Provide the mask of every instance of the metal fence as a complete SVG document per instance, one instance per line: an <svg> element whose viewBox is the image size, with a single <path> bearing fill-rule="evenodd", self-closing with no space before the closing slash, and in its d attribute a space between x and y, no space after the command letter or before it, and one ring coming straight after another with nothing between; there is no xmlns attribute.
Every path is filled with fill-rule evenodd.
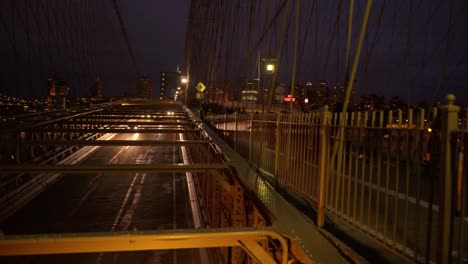
<svg viewBox="0 0 468 264"><path fill-rule="evenodd" d="M462 165L466 163L466 140L459 136L452 145L446 140L459 123L458 112L454 110L453 97L436 118L437 110L429 114L423 110L363 112L343 113L330 113L326 108L322 111L300 114L253 114L211 115L206 117L206 121L235 149L275 186L301 197L317 210L317 226L324 227L326 217L352 226L378 242L399 253L416 261L445 263L454 260L455 255L462 263L468 250L463 243L465 235L464 218L465 211L447 209L447 196L455 195L448 203L457 202L457 208L465 208L464 177L456 176L456 185L446 181L453 174L447 170L452 159L447 154L451 148L458 150L455 160L464 160L454 166L457 175L466 174ZM458 188L453 193L451 188Z"/></svg>

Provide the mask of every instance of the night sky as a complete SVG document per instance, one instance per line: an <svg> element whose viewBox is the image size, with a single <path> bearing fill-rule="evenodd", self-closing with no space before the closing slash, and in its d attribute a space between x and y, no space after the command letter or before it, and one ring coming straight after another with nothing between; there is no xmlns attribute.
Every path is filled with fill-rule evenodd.
<svg viewBox="0 0 468 264"><path fill-rule="evenodd" d="M146 0L117 0L137 62L137 70L133 67L112 1L84 0L80 1L62 0L32 1L20 0L18 1L0 1L0 54L2 58L0 62L0 93L20 97L44 97L47 92L47 77L56 74L70 84L73 94L77 96L89 95L89 88L98 76L103 82L105 96L119 96L135 94L137 72L148 75L154 79L156 87L154 94L158 94L159 84L159 72L164 71L175 71L182 61L189 0L160 1Z"/></svg>
<svg viewBox="0 0 468 264"><path fill-rule="evenodd" d="M135 94L137 72L147 74L155 80L157 95L159 87L159 72L164 71L175 71L178 65L183 66L183 55L190 0L157 1L151 0L117 0L135 54L137 68L133 67L112 2L91 0L75 1L68 0L34 1L0 1L0 57L0 93L22 97L44 97L47 91L47 77L55 73L64 78L77 96L89 96L89 88L97 76L103 80L105 96ZM361 62L357 76L359 94L378 93L390 97L396 94L413 105L422 100L440 100L450 91L457 95L457 102L468 103L468 13L466 1L445 0L375 1L369 23L368 35L361 54ZM347 1L343 2L339 27L340 39L331 38L339 1L303 1L302 2L301 57L297 80L301 82L324 80L331 84L341 82L344 66L336 63L343 61L347 13ZM291 55L293 22L290 24L285 56L281 69L281 80L288 82L290 76ZM313 24L307 29L306 23L313 3L318 3ZM356 1L356 17L362 17L365 0ZM356 41L361 19L356 18L352 41ZM239 8L247 6L245 2Z"/></svg>

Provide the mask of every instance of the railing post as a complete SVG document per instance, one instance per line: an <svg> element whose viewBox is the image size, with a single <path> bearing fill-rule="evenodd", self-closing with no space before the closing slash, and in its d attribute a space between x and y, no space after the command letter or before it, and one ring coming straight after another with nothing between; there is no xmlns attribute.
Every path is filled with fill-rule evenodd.
<svg viewBox="0 0 468 264"><path fill-rule="evenodd" d="M237 151L237 138L238 122L238 116L237 112L234 112L234 121L235 125L234 132L234 137L233 142L234 140L234 150Z"/></svg>
<svg viewBox="0 0 468 264"><path fill-rule="evenodd" d="M249 162L251 166L253 162L252 158L253 144L253 131L254 133L253 124L253 115L254 114L250 113L250 125L249 142Z"/></svg>
<svg viewBox="0 0 468 264"><path fill-rule="evenodd" d="M439 184L440 188L439 211L439 238L438 236L439 246L438 263L450 263L451 226L452 204L452 190L453 188L452 183L451 136L451 132L458 128L458 112L460 111L460 107L454 105L455 96L452 94L446 95L447 104L441 108L441 148L440 171Z"/></svg>
<svg viewBox="0 0 468 264"><path fill-rule="evenodd" d="M326 207L326 198L328 174L329 146L330 142L329 127L330 129L328 106L325 106L320 118L319 139L319 163L318 161L319 171L318 173L319 177L319 184L317 216L317 225L320 229L325 225Z"/></svg>
<svg viewBox="0 0 468 264"><path fill-rule="evenodd" d="M277 188L278 186L280 174L281 174L279 169L280 157L280 133L281 135L280 125L281 113L278 113L276 121L276 125L275 142L275 153L274 168L275 186L273 187Z"/></svg>

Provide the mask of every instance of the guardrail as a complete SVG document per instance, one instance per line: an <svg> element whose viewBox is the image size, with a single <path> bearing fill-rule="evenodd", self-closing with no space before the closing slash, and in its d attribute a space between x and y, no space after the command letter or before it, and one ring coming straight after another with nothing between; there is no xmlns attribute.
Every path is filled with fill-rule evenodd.
<svg viewBox="0 0 468 264"><path fill-rule="evenodd" d="M276 187L299 196L317 210L317 226L324 227L326 217L353 227L388 248L415 261L448 263L453 246L454 234L458 234L458 256L463 256L465 235L453 230L453 221L457 221L462 231L464 221L456 220L451 208L452 179L450 148L450 132L459 127L458 108L453 105L454 96L447 96L448 104L441 108L441 115L434 111L430 117L422 109L415 111L411 109L406 113L378 111L374 112L330 113L326 107L321 111L302 114L253 114L209 115L205 119L229 144L246 158L267 179ZM457 190L459 208L466 204L461 199L463 190Z"/></svg>

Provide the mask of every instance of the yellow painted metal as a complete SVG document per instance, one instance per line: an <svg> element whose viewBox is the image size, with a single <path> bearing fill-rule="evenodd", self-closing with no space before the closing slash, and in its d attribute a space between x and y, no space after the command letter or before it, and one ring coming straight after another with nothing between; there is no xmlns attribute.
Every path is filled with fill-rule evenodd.
<svg viewBox="0 0 468 264"><path fill-rule="evenodd" d="M358 65L360 54L364 37L367 31L367 24L371 9L373 1L374 0L367 0L366 6L361 26L361 30L359 36L357 45L351 70L349 77L349 79L346 84L345 96L343 104L343 112L346 112L347 110L348 105L350 96L351 95L351 91L354 85L354 80Z"/></svg>
<svg viewBox="0 0 468 264"><path fill-rule="evenodd" d="M259 241L247 240L242 240L238 242L242 245L242 247L251 257L252 255L257 262L257 263L268 264L276 264L276 262L265 250L258 242Z"/></svg>
<svg viewBox="0 0 468 264"><path fill-rule="evenodd" d="M254 130L253 125L253 113L249 114L250 119L249 122L249 131L250 129L249 138L249 147L248 145L249 152L248 159L250 164L254 163L253 162L252 155L254 146L253 141ZM258 83L260 83L259 81Z"/></svg>
<svg viewBox="0 0 468 264"><path fill-rule="evenodd" d="M376 212L380 214L380 188L381 184L382 166L382 152L378 150L377 157L377 183L376 202ZM383 111L379 111L379 123L377 127L379 130L378 137L379 137L383 138L383 118L384 114ZM376 236L379 229L379 217L377 217L376 222L374 229L375 231L376 229Z"/></svg>
<svg viewBox="0 0 468 264"><path fill-rule="evenodd" d="M231 227L242 227L247 226L247 222L245 210L244 191L240 184L237 181L232 187L232 197L230 200L230 207L228 212L230 215ZM242 263L244 258L244 253L241 249L237 248L233 248L232 251L231 263ZM257 248L252 248L252 252L256 253ZM254 256L258 256L255 253ZM246 242L248 241L243 241Z"/></svg>
<svg viewBox="0 0 468 264"><path fill-rule="evenodd" d="M15 141L18 143L22 143L28 145L40 145L65 146L172 146L202 144L209 144L213 142L205 140L34 140L32 141Z"/></svg>
<svg viewBox="0 0 468 264"><path fill-rule="evenodd" d="M402 239L403 247L406 248L407 244L408 222L408 209L409 205L408 203L410 184L410 163L409 165L410 157L410 139L409 139L413 123L413 109L409 109L406 129L403 130L404 136L404 144L406 148L404 155L404 160L406 160L405 167L405 195L404 202L403 231L403 235Z"/></svg>
<svg viewBox="0 0 468 264"><path fill-rule="evenodd" d="M282 263L287 263L288 257L288 246L286 240L280 235L272 231L241 231L239 232L207 232L185 233L167 234L133 233L65 234L55 235L7 237L0 238L0 256L32 255L47 254L82 253L151 250L183 249L190 248L200 248L233 247L242 246L254 258L260 257L266 261L272 261L272 258L265 252L260 252L261 247L256 242L268 239L273 239L278 240L281 245Z"/></svg>
<svg viewBox="0 0 468 264"><path fill-rule="evenodd" d="M367 220L367 226L372 226L371 219L373 191L374 175L374 155L375 151L373 150L376 148L375 143L375 130L372 131L370 131L370 138L371 144L370 142L369 164L369 184L368 189ZM371 115L370 127L373 128L375 127L376 112L372 110ZM372 229L370 228L367 230L369 231ZM377 191L378 193L378 188Z"/></svg>
<svg viewBox="0 0 468 264"><path fill-rule="evenodd" d="M44 132L49 133L182 133L197 132L198 130L196 129L183 127L179 128L151 128L147 127L139 129L115 128L97 128L93 129L89 128L78 128L78 125L72 124L71 123L72 127L66 128L53 128L46 130L31 130L29 131L41 133Z"/></svg>
<svg viewBox="0 0 468 264"><path fill-rule="evenodd" d="M358 154L358 159L360 160L361 166L361 179L360 186L361 184L360 203L360 208L359 221L363 226L364 224L364 210L365 208L364 203L366 176L366 164L367 154L366 149L364 146L364 142L363 137L365 134L365 128L367 124L368 118L368 112L364 112L364 117L362 123L359 123L359 130L358 137L359 137L358 141L360 146L362 146ZM369 186L372 184L369 180ZM368 190L370 193L370 187L369 190Z"/></svg>
<svg viewBox="0 0 468 264"><path fill-rule="evenodd" d="M353 23L354 5L354 0L350 0L349 3L348 21L347 40L346 50L345 61L345 80L348 81L349 73L349 65L351 50L350 51L351 47L352 27Z"/></svg>
<svg viewBox="0 0 468 264"><path fill-rule="evenodd" d="M256 118L252 116L252 123L262 129L255 129L249 136L254 147L250 149L253 160L261 156L257 165L260 172L267 177L278 178L280 187L299 195L318 209L319 215L317 219L320 226L326 213L330 213L389 247L413 258L424 255L423 250L429 251L435 249L431 245L427 247L424 240L432 240L427 232L434 229L434 224L427 229L417 224L431 222L426 217L437 214L437 209L428 198L427 182L425 170L427 149L428 134L424 111L415 112L408 110L407 112L399 111L383 111L333 114L327 125L321 111L308 114L281 114L274 119L266 115ZM326 174L322 174L324 161L322 147L337 146L336 153L326 152L325 160L328 164ZM328 131L328 136L323 138L321 134L323 124ZM458 177L456 186L460 185Z"/></svg>
<svg viewBox="0 0 468 264"><path fill-rule="evenodd" d="M282 127L281 121L281 117L284 115L278 114L277 117L276 121L275 146L275 159L274 163L275 167L274 166L275 183L277 183L279 179L277 178L282 174L280 171L281 148L282 137L282 132L281 125Z"/></svg>
<svg viewBox="0 0 468 264"><path fill-rule="evenodd" d="M326 209L326 199L327 181L328 171L327 173L328 165L328 158L329 140L327 140L329 136L328 130L329 122L329 116L328 107L325 107L321 117L322 121L319 134L320 135L319 146L319 173L318 171L319 179L319 191L317 215L317 226L321 228L325 225Z"/></svg>
<svg viewBox="0 0 468 264"><path fill-rule="evenodd" d="M223 169L228 168L226 164L219 163L205 164L191 164L187 165L181 163L181 164L150 165L142 164L126 164L104 165L29 165L24 165L20 166L14 165L0 165L1 172L10 174L15 173L93 173L123 173L139 171L143 172L203 172L209 170Z"/></svg>
<svg viewBox="0 0 468 264"><path fill-rule="evenodd" d="M390 163L390 157L389 153L386 153L386 171L385 175L386 179L385 188L385 197L384 218L384 224L383 229L384 227L383 234L385 240L387 236L388 213L389 201L389 190L390 176L391 178L390 171L391 166ZM393 124L393 112L389 112L388 120L388 124ZM387 144L386 143L388 151L389 150L391 145L390 140L388 137ZM388 135L390 134L385 134Z"/></svg>
<svg viewBox="0 0 468 264"><path fill-rule="evenodd" d="M297 57L297 52L299 40L300 17L300 0L296 0L296 6L295 27L295 35L294 39L293 58L292 71L291 86L290 93L293 97L295 94L296 77ZM293 100L291 100L289 106L289 112L293 113Z"/></svg>
<svg viewBox="0 0 468 264"><path fill-rule="evenodd" d="M361 117L359 112L355 112L355 118L353 121L354 124L352 130L351 136L352 148L352 152L351 156L353 159L353 164L354 168L353 172L354 174L353 181L354 185L353 202L353 215L352 219L355 225L359 224L358 223L358 217L357 213L358 207L358 198L359 194L358 190L359 182L359 173L360 175L359 166L359 146L357 142L356 142L359 131L359 129L360 117Z"/></svg>
<svg viewBox="0 0 468 264"><path fill-rule="evenodd" d="M209 172L215 177L213 178L217 181L217 185L218 183L224 192L225 191L230 194L232 193L232 185L226 180L226 176L222 174L219 170L210 170Z"/></svg>
<svg viewBox="0 0 468 264"><path fill-rule="evenodd" d="M440 197L439 206L440 210L439 217L439 228L438 241L439 249L437 256L438 263L450 263L451 252L450 251L450 244L451 238L450 234L451 230L452 204L452 172L451 133L458 128L458 112L461 110L459 106L454 105L455 96L452 93L446 96L447 101L447 105L441 107L442 113L442 119L441 136L442 140L441 145L441 158L440 162L441 174L439 178L439 187Z"/></svg>

